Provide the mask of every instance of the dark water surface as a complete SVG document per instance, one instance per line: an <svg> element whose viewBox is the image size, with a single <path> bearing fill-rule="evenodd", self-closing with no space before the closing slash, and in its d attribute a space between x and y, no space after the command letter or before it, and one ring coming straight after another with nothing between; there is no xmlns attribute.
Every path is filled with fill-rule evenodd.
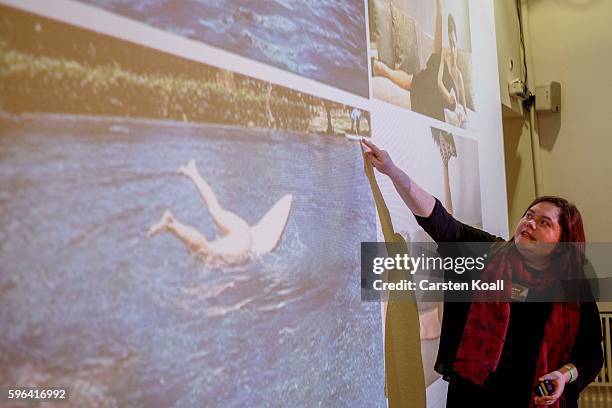
<svg viewBox="0 0 612 408"><path fill-rule="evenodd" d="M368 95L366 28L364 2L360 0L158 0L79 0L167 31L212 45L289 71L365 97Z"/></svg>
<svg viewBox="0 0 612 408"><path fill-rule="evenodd" d="M71 386L73 406L384 406L380 307L360 302L359 242L375 239L374 205L363 171L358 146L342 138L183 123L53 115L30 115L0 123L0 386L61 384ZM176 238L166 233L149 239L145 231L169 207L180 221L193 225L210 238L219 234L191 181L177 175L176 168L193 157L203 177L211 184L221 204L254 224L283 194L292 193L294 199L286 231L277 249L241 267L212 268L194 258Z"/></svg>

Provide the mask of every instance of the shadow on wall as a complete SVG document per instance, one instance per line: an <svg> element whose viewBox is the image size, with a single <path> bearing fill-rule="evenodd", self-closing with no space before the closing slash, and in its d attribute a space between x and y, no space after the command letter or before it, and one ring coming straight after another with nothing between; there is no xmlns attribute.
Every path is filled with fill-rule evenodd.
<svg viewBox="0 0 612 408"><path fill-rule="evenodd" d="M538 114L538 125L539 143L540 147L548 151L552 151L559 134L560 130L562 116L562 112L556 113L549 112L551 113L544 112Z"/></svg>
<svg viewBox="0 0 612 408"><path fill-rule="evenodd" d="M523 121L520 119L504 119L503 122L504 146L505 158L506 163L517 163L513 166L506 166L506 172L508 201L511 202L514 196L518 179L518 175L522 162L522 158L518 153L519 142L523 131Z"/></svg>

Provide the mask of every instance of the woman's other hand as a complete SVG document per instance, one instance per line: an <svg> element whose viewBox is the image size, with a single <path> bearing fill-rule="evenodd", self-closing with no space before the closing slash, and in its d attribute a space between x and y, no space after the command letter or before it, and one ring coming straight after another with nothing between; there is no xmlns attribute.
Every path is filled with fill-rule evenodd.
<svg viewBox="0 0 612 408"><path fill-rule="evenodd" d="M560 398L564 390L565 385L567 381L566 376L559 371L554 371L539 378L539 381L550 380L552 381L555 388L553 394L546 396L540 397L536 396L534 400L535 404L541 406L545 406L553 404Z"/></svg>
<svg viewBox="0 0 612 408"><path fill-rule="evenodd" d="M366 139L362 138L361 141L369 150L365 150L365 156L368 161L379 171L384 174L389 176L394 169L395 165L387 151L382 150L374 144Z"/></svg>
<svg viewBox="0 0 612 408"><path fill-rule="evenodd" d="M450 92L448 98L448 104L454 109L456 108L457 104L457 100L453 92Z"/></svg>
<svg viewBox="0 0 612 408"><path fill-rule="evenodd" d="M456 120L456 125L457 127L466 128L467 126L467 115L465 110L462 105L457 105L456 110L455 108Z"/></svg>

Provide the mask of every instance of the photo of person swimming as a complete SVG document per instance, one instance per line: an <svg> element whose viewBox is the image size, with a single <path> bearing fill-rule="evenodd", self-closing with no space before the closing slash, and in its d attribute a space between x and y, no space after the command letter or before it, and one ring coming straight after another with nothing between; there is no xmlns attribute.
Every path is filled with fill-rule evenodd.
<svg viewBox="0 0 612 408"><path fill-rule="evenodd" d="M256 225L251 226L240 216L222 207L211 187L202 177L196 167L194 160L190 160L188 164L180 167L178 173L190 179L196 186L215 223L223 232L224 236L211 242L199 231L192 226L181 223L172 214L169 209L165 211L160 222L153 225L149 230L147 235L151 237L162 232L171 232L190 249L208 262L219 263L225 265L238 265L247 262L252 255L263 255L273 250L278 244L286 225L291 207L292 195L287 193L276 203Z"/></svg>
<svg viewBox="0 0 612 408"><path fill-rule="evenodd" d="M361 303L358 275L360 242L376 238L375 206L363 168L362 152L352 137L370 137L370 113L367 107L343 103L235 72L232 68L199 62L201 55L181 56L141 45L128 35L138 23L120 17L115 20L127 39L82 27L82 4L67 1L60 20L14 6L0 5L0 201L2 210L0 262L0 277L0 387L69 387L69 406L195 406L218 407L268 406L289 400L300 406L332 406L340 400L368 407L385 405L382 327L378 305ZM183 50L189 40L178 37L175 47ZM160 30L148 29L149 35L167 35ZM30 2L31 9L47 4Z"/></svg>

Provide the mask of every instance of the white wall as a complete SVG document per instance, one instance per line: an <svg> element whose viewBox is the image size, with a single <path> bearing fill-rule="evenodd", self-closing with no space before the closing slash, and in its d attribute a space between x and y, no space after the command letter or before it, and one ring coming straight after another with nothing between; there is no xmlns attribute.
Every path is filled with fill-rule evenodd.
<svg viewBox="0 0 612 408"><path fill-rule="evenodd" d="M612 134L609 122L612 118L612 0L529 0L528 20L534 69L533 76L537 85L554 79L562 84L562 110L560 115L539 114L538 118L544 194L553 194L563 196L576 203L584 218L587 239L591 241L610 241L612 237L612 217L610 213L612 206Z"/></svg>
<svg viewBox="0 0 612 408"><path fill-rule="evenodd" d="M471 51L471 43L469 7L468 0L442 0L443 32L443 45L448 47L447 22L448 14L452 13L457 26L458 36L458 48ZM416 20L421 26L424 31L433 37L434 33L436 6L435 0L428 1L416 0L393 0L394 4L402 11Z"/></svg>

